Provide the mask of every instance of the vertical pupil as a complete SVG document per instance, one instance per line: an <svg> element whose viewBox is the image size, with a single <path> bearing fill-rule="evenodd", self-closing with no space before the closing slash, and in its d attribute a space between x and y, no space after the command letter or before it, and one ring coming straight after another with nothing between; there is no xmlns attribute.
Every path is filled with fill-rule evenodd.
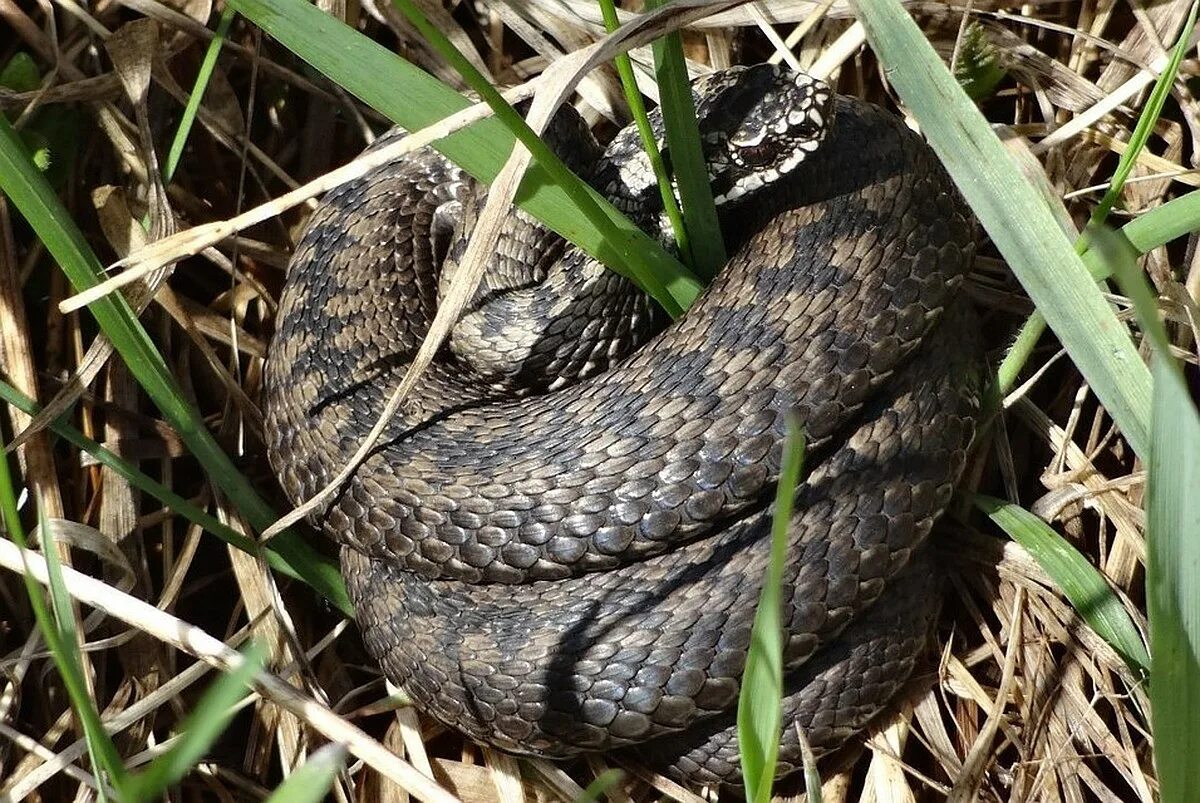
<svg viewBox="0 0 1200 803"><path fill-rule="evenodd" d="M769 161L771 154L770 146L765 143L757 145L745 147L743 154L743 158L746 163L753 165L759 165Z"/></svg>

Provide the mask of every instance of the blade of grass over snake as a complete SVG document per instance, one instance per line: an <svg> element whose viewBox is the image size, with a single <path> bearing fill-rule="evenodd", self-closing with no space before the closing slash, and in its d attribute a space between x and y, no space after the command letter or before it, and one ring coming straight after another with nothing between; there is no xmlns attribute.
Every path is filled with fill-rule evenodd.
<svg viewBox="0 0 1200 803"><path fill-rule="evenodd" d="M681 254L688 255L687 234L683 218L675 196L672 182L652 131L641 93L638 87L631 60L626 52L617 56L614 61L633 120L638 129L640 139L656 179L666 215L671 226L674 238ZM619 21L613 0L599 0L606 30L611 33L619 27ZM688 256L688 260L694 269L695 263Z"/></svg>
<svg viewBox="0 0 1200 803"><path fill-rule="evenodd" d="M299 56L360 99L409 130L418 130L470 105L467 100L436 79L303 0L232 0L233 7ZM517 204L573 243L640 284L667 311L676 316L686 309L700 292L701 284L677 261L581 180L552 173L543 157L544 146L527 141L538 162L530 169L518 193ZM489 182L497 175L512 147L514 132L500 120L489 118L440 141L435 147L481 181ZM576 199L586 196L601 214L596 220L578 210ZM508 112L500 112L519 132L524 124L510 118ZM570 184L570 191L559 183L560 177Z"/></svg>
<svg viewBox="0 0 1200 803"><path fill-rule="evenodd" d="M114 293L97 300L88 307L140 385L204 467L211 481L241 509L256 528L264 529L278 518L248 483L210 433L198 413L188 403L171 372L124 297ZM5 192L28 221L76 289L91 287L100 281L102 267L68 213L29 158L6 119L0 116L0 189ZM318 559L310 546L290 531L277 538L272 545L281 557L305 578L306 582L333 600L340 609L349 610L349 601L338 575L327 572L328 564Z"/></svg>
<svg viewBox="0 0 1200 803"><path fill-rule="evenodd" d="M781 722L783 627L781 619L781 587L787 548L787 536L796 488L802 471L805 443L801 429L794 420L789 420L788 433L784 447L784 460L777 488L772 521L770 559L752 627L750 646L740 688L736 718L739 750L747 803L766 803L770 800L777 759Z"/></svg>
<svg viewBox="0 0 1200 803"><path fill-rule="evenodd" d="M1041 519L1018 505L984 495L975 495L974 504L1011 538L1027 550L1053 580L1087 624L1117 652L1137 677L1145 677L1150 670L1150 659L1141 634L1115 594L1098 570L1075 548Z"/></svg>
<svg viewBox="0 0 1200 803"><path fill-rule="evenodd" d="M1145 457L1149 448L1151 389L1150 374L1134 348L1128 330L1118 320L1079 257L1035 191L1013 165L1006 151L912 20L896 0L859 0L857 6L869 40L894 86L919 123L930 144L1021 283L1136 452Z"/></svg>
<svg viewBox="0 0 1200 803"><path fill-rule="evenodd" d="M251 554L258 548L254 541L229 527L188 500L139 471L136 467L82 434L60 418L50 424L50 429L72 445L93 457L96 461L112 470L139 490L157 499L168 508L231 545ZM320 582L310 584L317 591L324 594L328 601L348 616L353 616L336 561L306 548L301 551L308 561L304 566L295 566L287 558L275 551L273 542L264 550L267 561L273 568L290 577L304 581L308 578L317 578ZM39 412L39 407L8 383L0 381L0 399L32 416Z"/></svg>
<svg viewBox="0 0 1200 803"><path fill-rule="evenodd" d="M670 165L681 200L685 237L683 253L690 255L689 263L704 280L711 280L727 260L707 171L681 38L677 31L652 42L660 100L666 132L666 142ZM646 9L652 10L665 4L660 0L647 0Z"/></svg>

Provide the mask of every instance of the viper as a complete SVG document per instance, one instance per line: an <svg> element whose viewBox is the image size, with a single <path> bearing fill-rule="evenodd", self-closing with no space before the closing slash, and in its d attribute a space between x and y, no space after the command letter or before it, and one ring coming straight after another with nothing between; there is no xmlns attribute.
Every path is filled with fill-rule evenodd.
<svg viewBox="0 0 1200 803"><path fill-rule="evenodd" d="M975 316L958 292L975 251L975 222L930 149L895 116L784 68L762 65L715 72L693 86L709 177L731 259L682 318L669 323L634 285L515 211L484 277L435 365L426 371L373 450L312 524L339 544L341 564L367 650L423 711L474 739L513 752L561 759L591 751L623 750L688 782L740 784L734 712L768 558L772 511L789 417L798 422L806 438L805 478L795 493L782 591L785 688L779 774L799 766L798 729L819 755L836 749L884 710L906 682L925 647L939 608L939 580L924 543L950 501L974 433L984 372ZM298 504L324 487L358 449L421 343L487 192L436 151L427 148L331 191L316 210L289 266L264 382L269 458L288 497ZM667 238L659 193L633 128L622 130L602 153L577 115L562 111L549 131L556 150L602 194L655 237Z"/></svg>

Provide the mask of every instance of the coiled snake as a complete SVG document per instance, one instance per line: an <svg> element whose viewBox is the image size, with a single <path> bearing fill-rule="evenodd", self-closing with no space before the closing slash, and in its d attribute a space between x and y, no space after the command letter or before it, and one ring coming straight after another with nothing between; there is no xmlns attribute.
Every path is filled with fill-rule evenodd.
<svg viewBox="0 0 1200 803"><path fill-rule="evenodd" d="M314 524L341 544L341 561L367 648L422 709L473 738L512 751L554 757L621 748L693 782L740 782L733 714L767 557L770 514L788 411L796 410L807 437L806 479L797 494L783 588L786 691L780 772L797 767L796 724L819 754L838 747L889 703L916 663L938 607L937 576L920 547L951 496L972 438L982 371L973 317L956 293L974 252L974 223L934 156L918 137L885 112L775 67L720 72L696 85L698 111L726 238L734 256L688 313L657 334L654 309L625 281L516 215L485 281L439 362L428 371L373 453ZM444 255L452 266L482 194L441 156L427 149L329 193L315 214L290 266L265 379L269 454L286 492L296 503L318 491L354 453L410 360L436 310ZM658 227L658 206L633 134L623 131L600 160L572 116L556 121L567 157L643 227Z"/></svg>

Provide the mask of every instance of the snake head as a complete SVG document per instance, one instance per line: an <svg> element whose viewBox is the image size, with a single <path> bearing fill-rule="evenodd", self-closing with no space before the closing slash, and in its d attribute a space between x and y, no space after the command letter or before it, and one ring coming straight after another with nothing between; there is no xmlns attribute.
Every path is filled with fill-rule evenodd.
<svg viewBox="0 0 1200 803"><path fill-rule="evenodd" d="M794 170L823 140L833 109L833 92L826 84L809 76L777 65L762 64L751 67L727 69L698 79L693 85L697 114L715 199L718 204L733 201L774 183Z"/></svg>

